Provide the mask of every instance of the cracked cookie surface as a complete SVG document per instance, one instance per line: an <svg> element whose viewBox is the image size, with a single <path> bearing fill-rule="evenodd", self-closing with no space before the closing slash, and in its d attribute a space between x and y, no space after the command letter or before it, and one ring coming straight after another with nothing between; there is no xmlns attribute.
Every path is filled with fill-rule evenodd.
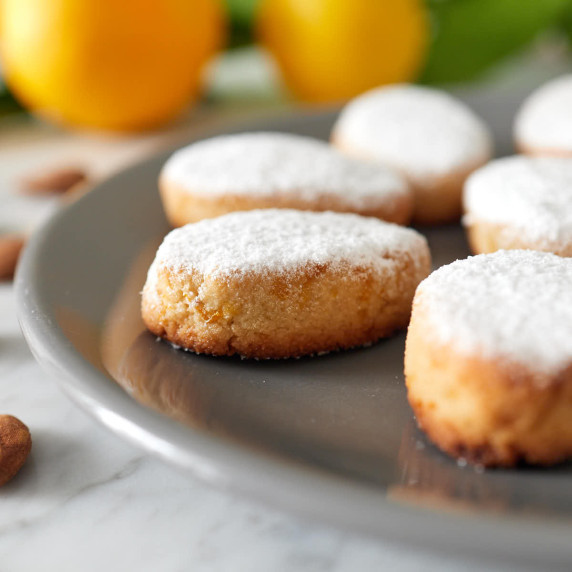
<svg viewBox="0 0 572 572"><path fill-rule="evenodd" d="M425 239L417 232L371 218L348 214L303 212L284 209L269 209L235 213L189 225L171 232L160 247L149 272L142 299L142 314L147 327L155 334L192 351L217 355L238 355L254 358L286 358L332 351L371 343L407 325L414 291L417 285L429 272L430 256Z"/></svg>

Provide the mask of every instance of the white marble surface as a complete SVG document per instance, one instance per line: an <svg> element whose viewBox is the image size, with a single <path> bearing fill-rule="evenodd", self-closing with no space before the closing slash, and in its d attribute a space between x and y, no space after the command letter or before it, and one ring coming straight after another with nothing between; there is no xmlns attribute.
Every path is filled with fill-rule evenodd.
<svg viewBox="0 0 572 572"><path fill-rule="evenodd" d="M424 569L456 570L467 565L441 556L421 554L409 547L397 546L309 523L210 488L126 444L75 407L33 359L18 328L12 285L0 282L0 413L11 413L29 425L33 436L33 453L18 476L0 490L0 572L17 572L47 570L86 572L103 570L176 571L345 571L385 569L403 571ZM106 172L162 142L155 139L114 142L63 134L50 128L22 122L2 132L13 142L0 152L0 230L31 228L57 207L57 200L24 197L16 191L19 176L65 158L89 162L92 171Z"/></svg>
<svg viewBox="0 0 572 572"><path fill-rule="evenodd" d="M31 572L50 570L81 572L100 571L244 571L347 572L377 570L404 571L432 570L444 571L485 569L481 564L449 559L446 554L421 553L413 546L393 545L381 539L369 539L298 519L212 489L119 440L77 408L34 361L18 328L12 285L0 283L0 412L16 415L30 426L34 443L31 456L19 475L0 491L0 572ZM0 140L0 231L31 228L57 206L58 201L23 197L16 192L18 177L52 165L85 164L99 177L185 134L184 124L164 137L106 138L65 133L43 125L22 121L3 125Z"/></svg>
<svg viewBox="0 0 572 572"><path fill-rule="evenodd" d="M79 410L60 390L33 359L19 330L11 285L3 284L0 288L0 411L16 415L29 426L33 437L33 449L27 463L15 479L0 489L0 571L7 572L54 570L61 572L120 571L255 571L346 572L374 570L410 571L427 570L481 570L479 564L448 560L447 555L422 554L413 547L393 545L378 539L368 539L313 523L303 522L293 517L210 488L121 441Z"/></svg>

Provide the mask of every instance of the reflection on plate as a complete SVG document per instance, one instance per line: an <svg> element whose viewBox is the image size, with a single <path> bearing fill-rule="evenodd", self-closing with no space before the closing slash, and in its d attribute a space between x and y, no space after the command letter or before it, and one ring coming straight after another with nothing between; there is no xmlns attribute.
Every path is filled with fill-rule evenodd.
<svg viewBox="0 0 572 572"><path fill-rule="evenodd" d="M155 243L143 250L130 270L106 320L101 340L103 363L115 380L137 401L195 429L212 433L241 445L288 457L297 462L309 464L374 484L393 501L425 506L435 509L467 512L487 510L494 512L510 511L557 516L565 507L572 515L572 503L566 494L569 485L569 467L484 472L471 466L460 466L436 450L418 430L406 400L402 371L403 365L404 334L380 342L371 347L300 360L261 361L203 356L177 349L146 331L140 316L140 292L156 247ZM427 232L438 265L468 255L464 236L458 227L449 227ZM539 489L529 486L539 473L550 482L550 487Z"/></svg>
<svg viewBox="0 0 572 572"><path fill-rule="evenodd" d="M404 334L385 340L369 348L298 360L254 361L193 355L176 349L146 333L139 315L139 295L148 265L168 227L159 203L156 180L167 153L118 174L57 214L29 243L20 266L16 284L22 328L34 354L78 404L117 434L201 478L301 514L365 532L433 548L514 562L542 565L568 563L572 557L569 526L572 522L572 467L568 465L542 470L476 472L472 467L461 467L431 446L417 430L405 394L402 372ZM251 126L250 130L280 130L326 138L336 115L331 113L297 114ZM467 254L465 239L458 226L427 231L436 267ZM497 131L497 142L510 140L506 119L513 111L484 99L479 109ZM243 130L224 128L225 133Z"/></svg>

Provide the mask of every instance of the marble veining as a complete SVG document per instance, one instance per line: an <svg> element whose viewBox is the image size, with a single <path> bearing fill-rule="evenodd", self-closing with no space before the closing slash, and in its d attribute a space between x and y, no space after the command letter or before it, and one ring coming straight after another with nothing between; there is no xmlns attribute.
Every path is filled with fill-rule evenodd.
<svg viewBox="0 0 572 572"><path fill-rule="evenodd" d="M20 332L16 316L12 285L0 283L0 411L18 416L32 429L33 449L27 463L16 478L0 490L0 572L96 572L105 571L172 572L347 572L377 570L403 571L433 570L441 572L483 569L477 563L459 562L442 555L421 553L412 546L393 545L380 539L374 540L308 522L209 487L120 440L76 407L33 359ZM98 156L102 171L118 147L87 140L80 145L71 135L57 134L49 128L37 126L25 153L21 148L3 150L0 159L0 231L28 227L46 216L54 206L53 201L40 203L17 195L14 180L31 168L65 156L81 160L81 149L86 157ZM123 151L124 162L142 154L141 143ZM113 156L112 166L119 167L119 159Z"/></svg>
<svg viewBox="0 0 572 572"><path fill-rule="evenodd" d="M403 571L432 570L456 570L461 564L440 555L423 554L410 548L373 540L307 522L213 489L124 443L77 408L35 362L19 332L11 286L0 285L0 410L16 415L29 425L33 436L33 452L21 473L0 491L0 571L5 572L56 570L66 572L110 570L167 571L255 571L338 572L385 569ZM464 570L480 570L479 566L463 563Z"/></svg>

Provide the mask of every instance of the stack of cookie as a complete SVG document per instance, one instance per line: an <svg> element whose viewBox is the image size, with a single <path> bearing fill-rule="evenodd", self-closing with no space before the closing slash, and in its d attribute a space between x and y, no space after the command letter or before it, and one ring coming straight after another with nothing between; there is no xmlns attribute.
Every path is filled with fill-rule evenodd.
<svg viewBox="0 0 572 572"><path fill-rule="evenodd" d="M300 136L277 133L250 133L218 137L194 144L173 154L160 175L160 191L168 218L174 226L186 225L168 235L158 252L143 293L143 316L150 331L192 351L217 355L238 355L248 358L283 358L322 353L371 343L407 325L416 286L430 272L430 254L425 238L414 230L400 226L410 221L413 209L413 197L407 181L393 169L346 157L324 142Z"/></svg>
<svg viewBox="0 0 572 572"><path fill-rule="evenodd" d="M165 238L150 269L141 300L144 323L155 334L185 349L218 356L231 355L257 359L299 357L371 344L409 325L405 362L409 399L421 426L444 451L487 465L511 465L520 461L552 463L572 456L572 427L566 416L572 405L572 302L572 261L553 254L521 251L483 254L442 268L428 277L431 261L427 242L420 232L403 226L457 223L462 215L473 251L487 253L504 248L542 250L568 256L572 248L568 235L568 195L572 196L572 158L517 157L492 161L493 145L489 127L465 105L442 91L414 86L399 85L372 90L349 103L334 126L331 144L301 136L278 133L243 133L199 141L175 153L162 170L159 186L168 220L177 228ZM572 79L562 79L528 100L517 120L518 147L529 154L572 155L572 131L547 118L547 109L572 118Z"/></svg>
<svg viewBox="0 0 572 572"><path fill-rule="evenodd" d="M405 370L409 399L419 423L437 445L450 454L484 465L512 466L520 462L550 464L572 458L572 258L572 217L572 75L547 83L528 98L517 115L514 129L515 145L523 154L494 160L471 174L464 184L464 224L472 251L478 255L441 268L420 284L416 292L406 345Z"/></svg>

